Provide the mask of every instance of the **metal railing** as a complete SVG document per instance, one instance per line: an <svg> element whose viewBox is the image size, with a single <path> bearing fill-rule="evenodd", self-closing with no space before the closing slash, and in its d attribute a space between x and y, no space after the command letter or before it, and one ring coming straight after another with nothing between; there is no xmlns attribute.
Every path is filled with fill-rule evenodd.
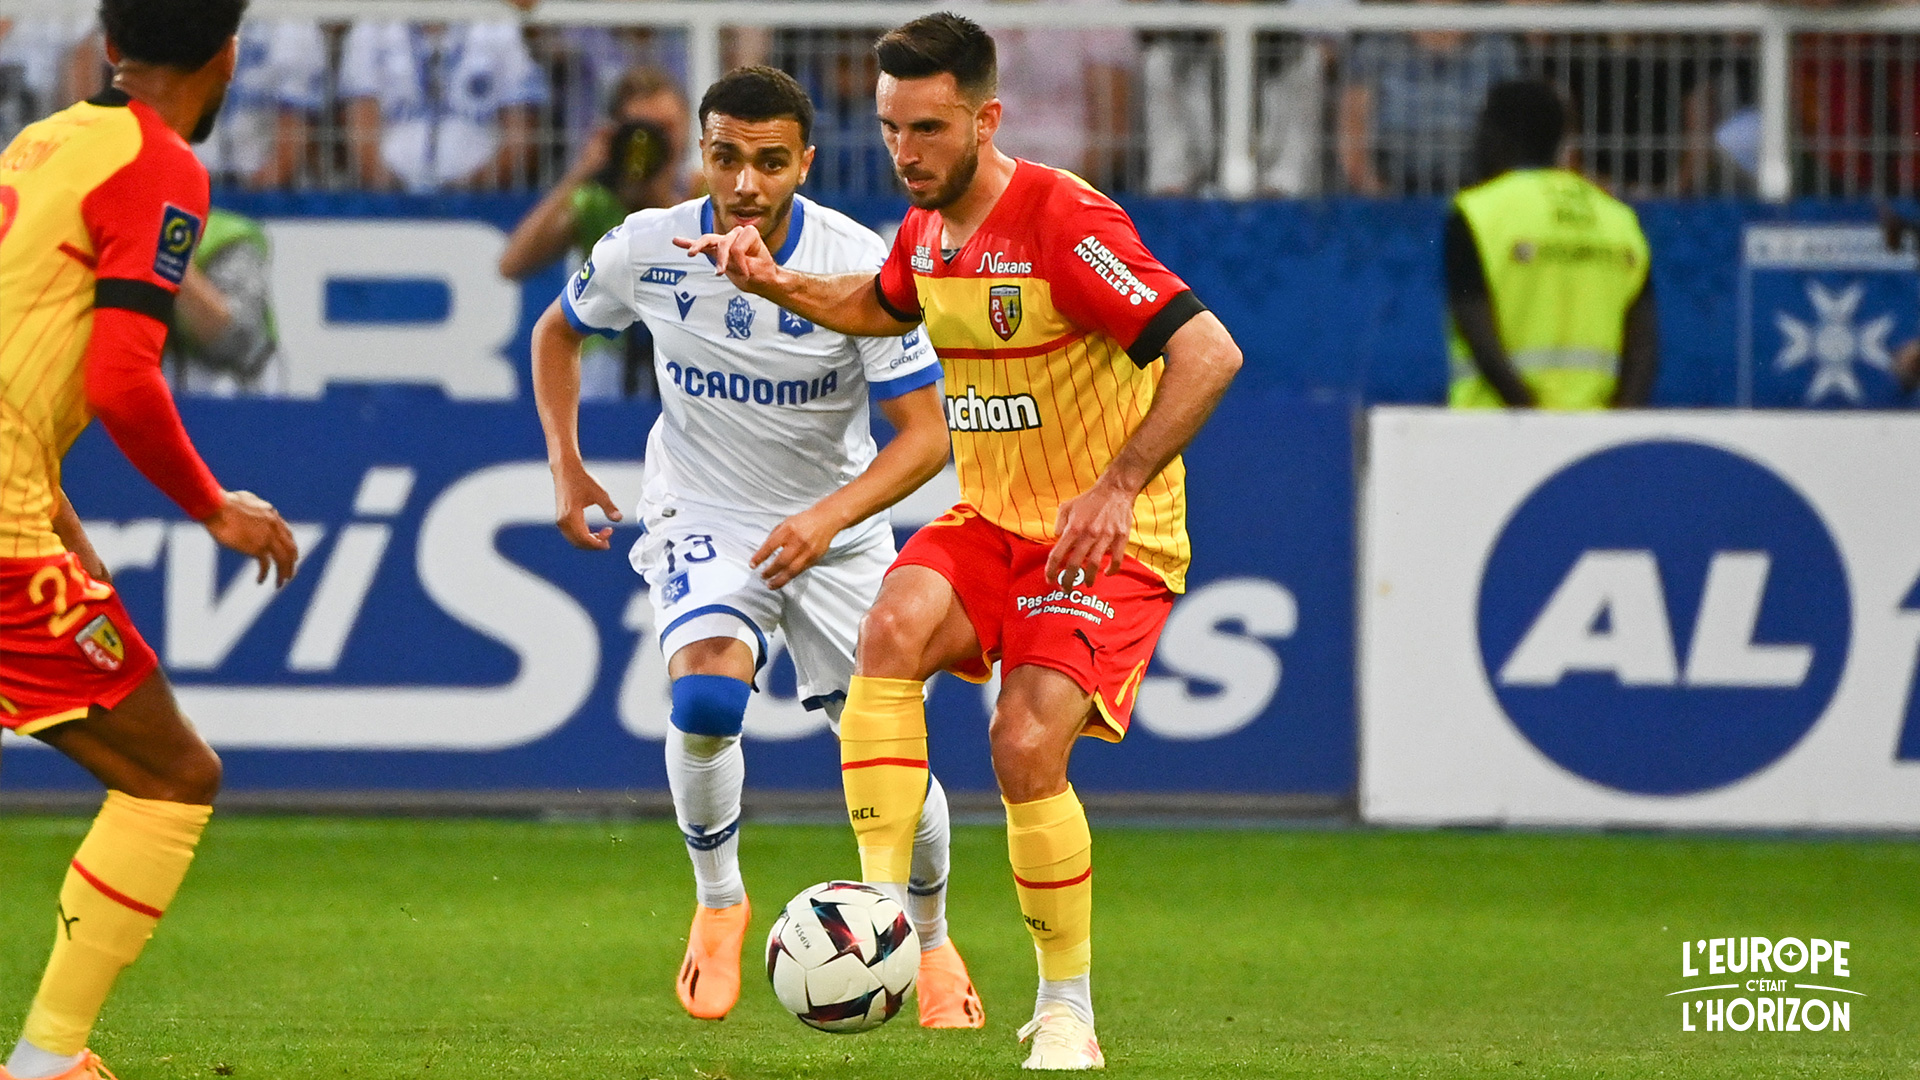
<svg viewBox="0 0 1920 1080"><path fill-rule="evenodd" d="M1233 196L1394 195L1444 193L1471 179L1470 138L1481 95L1498 78L1533 75L1559 84L1571 110L1570 160L1623 193L1640 196L1915 196L1920 181L1920 5L1834 10L1758 4L1623 3L1534 5L1364 4L974 3L952 4L994 30L1002 43L1009 145L1082 172L1108 190ZM620 65L651 64L700 89L736 62L769 62L796 73L820 105L815 189L852 196L893 192L891 170L871 115L873 35L937 5L889 0L547 0L525 13L493 0L254 0L254 18L318 23L323 44L318 105L293 110L296 146L278 148L279 170L228 170L228 182L331 188L375 186L541 187L560 177L602 120L602 102ZM420 182L372 162L400 113L364 106L344 72L350 24L358 18L440 23L520 21L525 54L540 72L544 92L478 124L493 154L468 174ZM44 11L46 0L0 0L0 14ZM5 122L5 43L0 41L0 125ZM690 124L680 121L679 150L691 159ZM481 67L504 79L510 62Z"/></svg>

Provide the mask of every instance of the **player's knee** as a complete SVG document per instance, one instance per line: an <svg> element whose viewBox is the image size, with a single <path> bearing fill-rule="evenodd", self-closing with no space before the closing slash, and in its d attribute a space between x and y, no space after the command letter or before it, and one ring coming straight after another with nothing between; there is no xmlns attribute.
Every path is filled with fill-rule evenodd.
<svg viewBox="0 0 1920 1080"><path fill-rule="evenodd" d="M223 765L216 752L203 742L199 742L195 747L178 755L169 765L160 779L163 792L158 796L166 801L195 805L212 805L220 789L223 776Z"/></svg>
<svg viewBox="0 0 1920 1080"><path fill-rule="evenodd" d="M670 721L675 728L691 736L725 739L740 735L751 690L749 684L741 680L725 676L695 674L682 676L674 681L672 688L672 707Z"/></svg>
<svg viewBox="0 0 1920 1080"><path fill-rule="evenodd" d="M924 649L927 631L920 621L898 606L880 605L871 609L862 621L857 650L862 674L894 677L891 670L917 659Z"/></svg>

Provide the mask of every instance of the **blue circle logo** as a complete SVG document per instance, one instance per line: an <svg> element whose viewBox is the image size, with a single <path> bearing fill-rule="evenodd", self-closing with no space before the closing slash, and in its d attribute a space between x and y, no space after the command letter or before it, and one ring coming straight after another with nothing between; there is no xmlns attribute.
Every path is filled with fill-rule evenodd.
<svg viewBox="0 0 1920 1080"><path fill-rule="evenodd" d="M1579 776L1618 790L1677 796L1721 787L1757 773L1786 754L1824 713L1840 678L1850 642L1850 597L1843 564L1827 528L1803 497L1763 465L1726 450L1691 442L1651 441L1604 449L1568 466L1541 484L1509 519L1485 565L1478 599L1478 638L1487 679L1510 721L1547 757Z"/></svg>

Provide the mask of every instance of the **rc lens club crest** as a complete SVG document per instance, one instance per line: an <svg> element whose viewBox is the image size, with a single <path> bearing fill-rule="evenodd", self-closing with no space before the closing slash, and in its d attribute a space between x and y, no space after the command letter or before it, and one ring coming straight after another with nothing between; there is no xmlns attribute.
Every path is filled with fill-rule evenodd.
<svg viewBox="0 0 1920 1080"><path fill-rule="evenodd" d="M988 298L988 317L993 330L1002 340L1010 340L1018 330L1022 319L1021 285L991 285Z"/></svg>

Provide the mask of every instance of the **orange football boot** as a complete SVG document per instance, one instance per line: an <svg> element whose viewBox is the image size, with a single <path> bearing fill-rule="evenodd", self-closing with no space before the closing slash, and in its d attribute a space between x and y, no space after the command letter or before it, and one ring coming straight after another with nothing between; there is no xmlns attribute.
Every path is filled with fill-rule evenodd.
<svg viewBox="0 0 1920 1080"><path fill-rule="evenodd" d="M971 981L965 963L950 939L934 949L922 952L917 978L919 1024L926 1028L981 1028L984 1024L984 1007Z"/></svg>
<svg viewBox="0 0 1920 1080"><path fill-rule="evenodd" d="M740 957L751 916L750 903L744 902L717 910L698 905L690 930L687 950L676 980L677 995L688 1013L697 1019L722 1020L738 1000L740 986Z"/></svg>
<svg viewBox="0 0 1920 1080"><path fill-rule="evenodd" d="M90 1050L82 1051L82 1059L71 1068L46 1080L118 1080L115 1076L104 1064L100 1057ZM17 1080L4 1067L0 1067L0 1080Z"/></svg>

